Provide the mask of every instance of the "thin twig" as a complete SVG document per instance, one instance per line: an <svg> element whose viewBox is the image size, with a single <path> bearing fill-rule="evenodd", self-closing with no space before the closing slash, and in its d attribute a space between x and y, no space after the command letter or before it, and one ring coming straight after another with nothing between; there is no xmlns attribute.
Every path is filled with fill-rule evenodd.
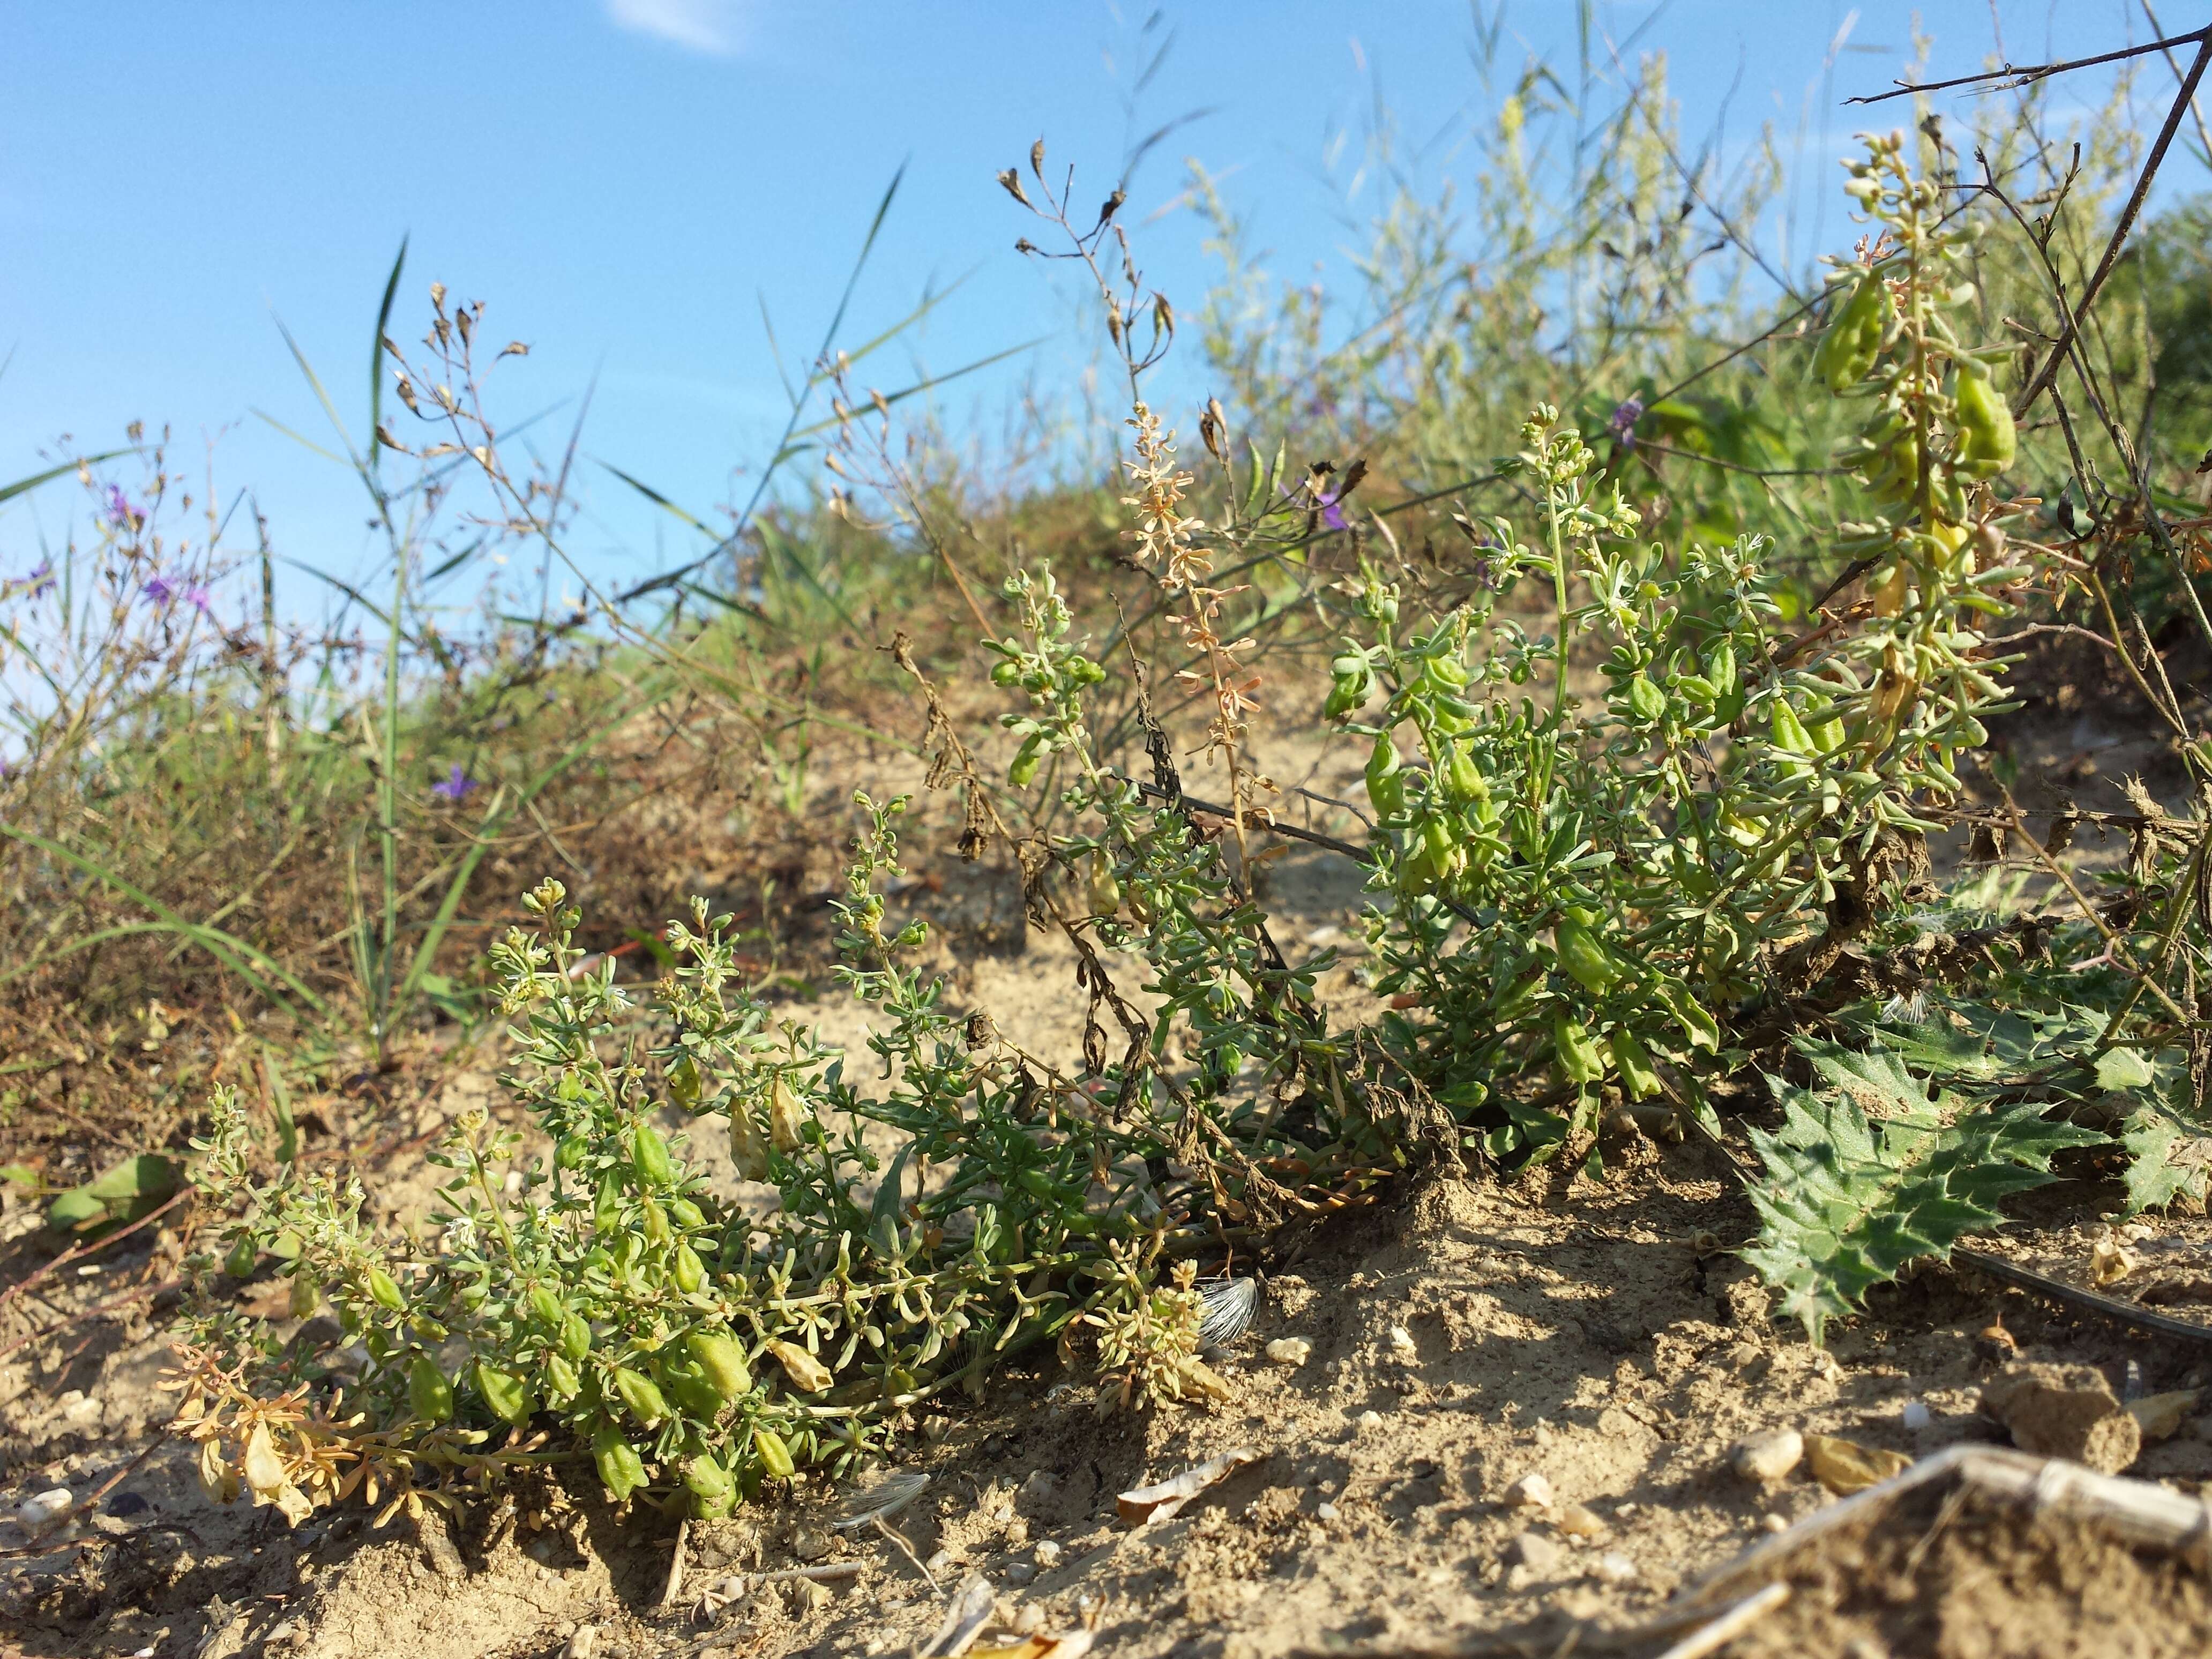
<svg viewBox="0 0 2212 1659"><path fill-rule="evenodd" d="M1778 1580L1741 1601L1707 1625L1664 1650L1656 1659L1700 1659L1715 1653L1769 1613L1780 1607L1793 1593L1789 1581Z"/></svg>
<svg viewBox="0 0 2212 1659"><path fill-rule="evenodd" d="M1894 89L1881 94L1853 96L1845 100L1846 106L1867 106L1907 96L1985 82L1983 91L2014 90L2064 72L2120 61L2191 43L2212 43L2212 30L2200 30L2088 58L2023 67L2012 65L1932 82L1893 82Z"/></svg>
<svg viewBox="0 0 2212 1659"><path fill-rule="evenodd" d="M192 1195L192 1189L187 1187L137 1220L92 1243L76 1243L15 1284L0 1291L0 1308L53 1271L71 1261L85 1259L149 1224Z"/></svg>
<svg viewBox="0 0 2212 1659"><path fill-rule="evenodd" d="M2128 1325L2139 1330L2193 1343L2212 1346L2212 1327L2154 1312L2020 1266L2003 1258L1962 1245L1954 1245L1951 1252L1952 1263L1964 1265L2070 1308Z"/></svg>
<svg viewBox="0 0 2212 1659"><path fill-rule="evenodd" d="M2117 261L2184 115L2191 110L2198 85L2212 59L2212 28L2189 37L2202 43L2117 222L2098 265L2059 338L2013 407L2016 419L2052 381ZM2111 57L2131 55L2151 48L2140 48ZM2160 47L2174 42L2154 43Z"/></svg>

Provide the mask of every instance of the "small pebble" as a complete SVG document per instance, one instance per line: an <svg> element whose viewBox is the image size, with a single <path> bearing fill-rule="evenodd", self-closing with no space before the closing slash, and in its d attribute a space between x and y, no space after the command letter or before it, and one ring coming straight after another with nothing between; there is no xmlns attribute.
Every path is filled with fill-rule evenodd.
<svg viewBox="0 0 2212 1659"><path fill-rule="evenodd" d="M1370 1433L1381 1429L1383 1425L1383 1419L1378 1412L1370 1409L1360 1413L1354 1421L1354 1426L1361 1433Z"/></svg>
<svg viewBox="0 0 2212 1659"><path fill-rule="evenodd" d="M1925 1403L1917 1399L1906 1401L1902 1410L1903 1426L1910 1431L1927 1428L1932 1420L1932 1413Z"/></svg>
<svg viewBox="0 0 2212 1659"><path fill-rule="evenodd" d="M1048 1570L1058 1564L1063 1554L1062 1547L1054 1540L1046 1540L1037 1542L1033 1552L1036 1561L1041 1568Z"/></svg>
<svg viewBox="0 0 2212 1659"><path fill-rule="evenodd" d="M1560 1547L1549 1538L1535 1532L1522 1532L1508 1545L1506 1558L1512 1565L1527 1568L1533 1576L1548 1576L1558 1569L1564 1556Z"/></svg>
<svg viewBox="0 0 2212 1659"><path fill-rule="evenodd" d="M1583 1504L1568 1504L1559 1511L1554 1520L1557 1529L1568 1536L1587 1540L1601 1537L1607 1530L1606 1522Z"/></svg>
<svg viewBox="0 0 2212 1659"><path fill-rule="evenodd" d="M1340 1517L1340 1510L1334 1503L1324 1501L1317 1505L1315 1513L1316 1519L1325 1523L1333 1523Z"/></svg>
<svg viewBox="0 0 2212 1659"><path fill-rule="evenodd" d="M1033 1601L1026 1603L1018 1611L1012 1622L1012 1629L1015 1634L1026 1637L1034 1634L1042 1629L1048 1617L1045 1607Z"/></svg>
<svg viewBox="0 0 2212 1659"><path fill-rule="evenodd" d="M1017 1561L1007 1565L1003 1571L1006 1582L1017 1585L1026 1585L1035 1578L1037 1570L1036 1565L1030 1562Z"/></svg>
<svg viewBox="0 0 2212 1659"><path fill-rule="evenodd" d="M70 1509L74 1502L73 1493L67 1487L56 1487L27 1498L18 1509L17 1518L21 1525L29 1530L45 1526Z"/></svg>
<svg viewBox="0 0 2212 1659"><path fill-rule="evenodd" d="M1303 1337L1283 1337L1272 1340L1266 1344L1264 1352L1269 1361L1292 1367L1303 1366L1310 1358L1313 1345L1310 1340Z"/></svg>
<svg viewBox="0 0 2212 1659"><path fill-rule="evenodd" d="M1018 1516L1007 1524L1005 1534L1005 1542L1008 1548L1018 1549L1028 1543L1029 1531L1027 1521Z"/></svg>
<svg viewBox="0 0 2212 1659"><path fill-rule="evenodd" d="M1514 1482L1507 1490L1504 1502L1509 1508L1549 1509L1554 1502L1555 1493L1552 1483L1541 1474L1530 1474Z"/></svg>
<svg viewBox="0 0 2212 1659"><path fill-rule="evenodd" d="M595 1626L580 1626L569 1637L562 1650L563 1659L590 1659L598 1650L599 1632Z"/></svg>
<svg viewBox="0 0 2212 1659"><path fill-rule="evenodd" d="M1771 1534L1779 1534L1787 1530L1790 1523L1784 1516L1778 1513L1769 1512L1761 1517L1760 1524L1764 1529Z"/></svg>
<svg viewBox="0 0 2212 1659"><path fill-rule="evenodd" d="M954 1558L948 1549L940 1548L930 1556L925 1564L930 1574L933 1576L947 1572L955 1564Z"/></svg>
<svg viewBox="0 0 2212 1659"><path fill-rule="evenodd" d="M1622 1585L1635 1582L1639 1576L1638 1567L1632 1559L1620 1552L1607 1552L1600 1557L1592 1571L1600 1581L1609 1584Z"/></svg>
<svg viewBox="0 0 2212 1659"><path fill-rule="evenodd" d="M1402 1361L1410 1361L1418 1358L1418 1347L1411 1333L1402 1325L1395 1324L1389 1328L1388 1342L1394 1357Z"/></svg>
<svg viewBox="0 0 2212 1659"><path fill-rule="evenodd" d="M1766 1485L1786 1478L1804 1456L1805 1446L1802 1436L1794 1429L1777 1429L1750 1436L1736 1443L1729 1453L1729 1466L1741 1479L1749 1482Z"/></svg>

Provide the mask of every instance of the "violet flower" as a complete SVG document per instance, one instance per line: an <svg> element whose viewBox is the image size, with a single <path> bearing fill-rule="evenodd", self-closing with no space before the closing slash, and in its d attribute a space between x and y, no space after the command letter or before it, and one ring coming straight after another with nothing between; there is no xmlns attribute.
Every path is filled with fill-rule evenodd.
<svg viewBox="0 0 2212 1659"><path fill-rule="evenodd" d="M1343 494L1340 491L1321 497L1322 520L1331 530L1346 531L1348 527L1340 503Z"/></svg>
<svg viewBox="0 0 2212 1659"><path fill-rule="evenodd" d="M107 512L110 521L115 527L136 531L143 521L143 514L131 503L119 486L111 484L107 489L108 505Z"/></svg>
<svg viewBox="0 0 2212 1659"><path fill-rule="evenodd" d="M23 580L26 586L27 597L34 599L51 591L56 586L50 558L42 558L27 574Z"/></svg>
<svg viewBox="0 0 2212 1659"><path fill-rule="evenodd" d="M1625 448L1632 449L1636 443L1635 427L1647 409L1640 398L1632 395L1615 407L1608 422L1608 431Z"/></svg>
<svg viewBox="0 0 2212 1659"><path fill-rule="evenodd" d="M453 763L447 778L430 785L430 793L449 801L458 803L463 800L479 786L467 775L460 763L457 762Z"/></svg>
<svg viewBox="0 0 2212 1659"><path fill-rule="evenodd" d="M205 617L212 617L210 591L205 586L195 585L186 589L182 595L184 601Z"/></svg>
<svg viewBox="0 0 2212 1659"><path fill-rule="evenodd" d="M149 603L158 607L165 608L171 605L177 596L177 590L172 582L158 574L148 579L143 585L142 591Z"/></svg>

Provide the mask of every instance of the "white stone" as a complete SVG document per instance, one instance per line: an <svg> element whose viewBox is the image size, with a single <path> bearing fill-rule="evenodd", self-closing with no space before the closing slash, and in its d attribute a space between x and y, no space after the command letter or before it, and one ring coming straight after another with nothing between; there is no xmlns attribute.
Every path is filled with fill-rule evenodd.
<svg viewBox="0 0 2212 1659"><path fill-rule="evenodd" d="M1381 1429L1383 1425L1383 1419L1378 1412L1370 1409L1360 1413L1355 1420L1354 1427L1361 1433L1371 1433Z"/></svg>
<svg viewBox="0 0 2212 1659"><path fill-rule="evenodd" d="M1534 1577L1547 1577L1557 1571L1563 1558L1563 1551L1555 1541L1538 1532L1523 1532L1512 1540L1506 1552L1508 1560L1515 1565L1526 1568Z"/></svg>
<svg viewBox="0 0 2212 1659"><path fill-rule="evenodd" d="M1404 1325L1395 1324L1389 1328L1388 1341L1394 1357L1402 1361L1411 1361L1418 1358L1418 1349L1414 1338Z"/></svg>
<svg viewBox="0 0 2212 1659"><path fill-rule="evenodd" d="M1063 1555L1063 1548L1057 1541L1044 1539L1036 1545L1033 1553L1039 1567L1048 1570L1058 1564Z"/></svg>
<svg viewBox="0 0 2212 1659"><path fill-rule="evenodd" d="M1740 1478L1751 1482L1764 1484L1778 1481L1787 1477L1804 1456L1803 1437L1795 1429L1779 1429L1764 1431L1739 1441L1729 1451L1729 1466Z"/></svg>
<svg viewBox="0 0 2212 1659"><path fill-rule="evenodd" d="M1595 1576L1601 1581L1609 1584L1620 1585L1635 1582L1639 1576L1639 1571L1634 1560L1624 1553L1615 1551L1606 1553L1600 1557L1593 1570Z"/></svg>
<svg viewBox="0 0 2212 1659"><path fill-rule="evenodd" d="M1334 1522L1340 1516L1340 1511L1335 1504L1324 1501L1317 1505L1315 1512L1316 1519L1326 1524Z"/></svg>
<svg viewBox="0 0 2212 1659"><path fill-rule="evenodd" d="M1266 1344L1264 1352L1269 1361L1292 1367L1304 1366L1311 1357L1313 1345L1310 1340L1303 1337L1283 1337L1272 1340Z"/></svg>
<svg viewBox="0 0 2212 1659"><path fill-rule="evenodd" d="M72 1492L66 1487L56 1487L27 1498L19 1507L16 1516L20 1524L27 1529L36 1529L47 1524L68 1510L75 1501Z"/></svg>
<svg viewBox="0 0 2212 1659"><path fill-rule="evenodd" d="M1504 1500L1508 1507L1520 1509L1549 1509L1555 1501L1555 1492L1552 1483L1542 1474L1530 1474L1514 1482L1507 1490Z"/></svg>
<svg viewBox="0 0 2212 1659"><path fill-rule="evenodd" d="M1902 1410L1903 1426L1909 1431L1916 1431L1928 1427L1932 1420L1932 1414L1927 1405L1918 1399L1906 1401Z"/></svg>

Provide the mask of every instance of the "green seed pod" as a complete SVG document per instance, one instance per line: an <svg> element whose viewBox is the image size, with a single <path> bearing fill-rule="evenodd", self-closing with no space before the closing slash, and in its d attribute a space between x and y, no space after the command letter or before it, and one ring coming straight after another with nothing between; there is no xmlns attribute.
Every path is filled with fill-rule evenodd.
<svg viewBox="0 0 2212 1659"><path fill-rule="evenodd" d="M687 1230L699 1230L707 1224L706 1216L701 1207L690 1199L676 1196L669 1200L666 1206L670 1217L675 1224Z"/></svg>
<svg viewBox="0 0 2212 1659"><path fill-rule="evenodd" d="M301 1319L310 1317L319 1304L320 1295L319 1284L314 1275L303 1268L294 1272L290 1280L289 1310L292 1317Z"/></svg>
<svg viewBox="0 0 2212 1659"><path fill-rule="evenodd" d="M225 1257L223 1270L228 1276L242 1279L250 1277L255 1270L258 1257L258 1248L251 1234L242 1234L235 1242Z"/></svg>
<svg viewBox="0 0 2212 1659"><path fill-rule="evenodd" d="M1892 303L1886 281L1871 271L1862 276L1849 297L1833 316L1815 349L1812 368L1832 392L1841 392L1861 380L1873 368L1887 322Z"/></svg>
<svg viewBox="0 0 2212 1659"><path fill-rule="evenodd" d="M1667 708L1665 694L1644 674L1640 672L1631 678L1627 690L1627 699L1632 711L1638 720L1647 724L1657 721Z"/></svg>
<svg viewBox="0 0 2212 1659"><path fill-rule="evenodd" d="M1486 800L1490 793L1489 784L1474 762L1471 749L1458 743L1449 743L1437 775L1444 797L1455 804L1463 805L1478 800Z"/></svg>
<svg viewBox="0 0 2212 1659"><path fill-rule="evenodd" d="M1771 706L1771 719L1773 740L1780 747L1795 755L1809 757L1816 752L1813 742L1793 707L1784 698L1777 697Z"/></svg>
<svg viewBox="0 0 2212 1659"><path fill-rule="evenodd" d="M657 1244L665 1243L672 1235L665 1211L653 1197L647 1195L641 1201L643 1229L647 1241Z"/></svg>
<svg viewBox="0 0 2212 1659"><path fill-rule="evenodd" d="M989 677L993 684L1002 688L1010 688L1018 684L1021 677L1021 665L1018 660L1009 658L1002 658L989 670Z"/></svg>
<svg viewBox="0 0 2212 1659"><path fill-rule="evenodd" d="M679 1243L675 1250L672 1266L672 1276L679 1290L687 1295L699 1291L706 1281L705 1267L700 1258L688 1243Z"/></svg>
<svg viewBox="0 0 2212 1659"><path fill-rule="evenodd" d="M1670 981L1662 982L1658 994L1692 1045L1709 1053L1717 1053L1720 1044L1720 1030L1713 1017L1689 990L1687 987Z"/></svg>
<svg viewBox="0 0 2212 1659"><path fill-rule="evenodd" d="M380 1267L371 1267L366 1275L368 1290L372 1299L379 1305L391 1311L402 1311L405 1306L404 1297L399 1287L388 1273Z"/></svg>
<svg viewBox="0 0 2212 1659"><path fill-rule="evenodd" d="M780 1435L771 1429L762 1426L755 1429L753 1434L754 1449L766 1473L775 1479L789 1479L795 1471L795 1462L788 1448Z"/></svg>
<svg viewBox="0 0 2212 1659"><path fill-rule="evenodd" d="M651 1427L669 1415L666 1402L657 1383L646 1374L627 1366L617 1366L615 1371L616 1391L632 1414L645 1426Z"/></svg>
<svg viewBox="0 0 2212 1659"><path fill-rule="evenodd" d="M594 1195L593 1224L595 1231L603 1234L613 1233L619 1226L624 1188L620 1175L611 1167L600 1176Z"/></svg>
<svg viewBox="0 0 2212 1659"><path fill-rule="evenodd" d="M1009 783L1015 787L1025 787L1034 780L1043 756L1043 741L1042 734L1033 733L1024 741L1009 769Z"/></svg>
<svg viewBox="0 0 2212 1659"><path fill-rule="evenodd" d="M588 1325L580 1316L571 1313L563 1317L560 1324L559 1340L562 1352L571 1360L580 1361L592 1347L592 1334Z"/></svg>
<svg viewBox="0 0 2212 1659"><path fill-rule="evenodd" d="M1562 1013L1554 1023L1553 1038L1562 1067L1570 1080L1579 1085L1597 1082L1604 1074L1605 1062L1586 1028L1571 1015Z"/></svg>
<svg viewBox="0 0 2212 1659"><path fill-rule="evenodd" d="M750 1389L751 1381L744 1348L735 1337L726 1331L699 1329L691 1332L686 1341L687 1351L726 1402L735 1400Z"/></svg>
<svg viewBox="0 0 2212 1659"><path fill-rule="evenodd" d="M696 1419L710 1423L716 1420L724 1408L722 1399L696 1365L687 1364L666 1367L662 1376L664 1390L684 1413Z"/></svg>
<svg viewBox="0 0 2212 1659"><path fill-rule="evenodd" d="M573 1364L561 1353L546 1354L544 1362L547 1396L550 1402L556 1406L564 1405L574 1398L580 1388L581 1381Z"/></svg>
<svg viewBox="0 0 2212 1659"><path fill-rule="evenodd" d="M671 1098L687 1109L695 1108L702 1094L702 1080L694 1056L688 1049L678 1056L669 1068L667 1074Z"/></svg>
<svg viewBox="0 0 2212 1659"><path fill-rule="evenodd" d="M562 1170L573 1172L582 1166L589 1150L589 1142L584 1135L578 1133L563 1137L556 1145L555 1157L556 1166Z"/></svg>
<svg viewBox="0 0 2212 1659"><path fill-rule="evenodd" d="M1661 1092L1662 1085L1648 1052L1633 1033L1624 1028L1611 1033L1608 1042L1612 1060L1620 1074L1623 1086L1632 1099L1642 1099Z"/></svg>
<svg viewBox="0 0 2212 1659"><path fill-rule="evenodd" d="M453 1401L452 1384L428 1354L417 1352L410 1363L407 1376L409 1400L411 1409L416 1418L433 1423L442 1423L452 1417Z"/></svg>
<svg viewBox="0 0 2212 1659"><path fill-rule="evenodd" d="M632 1163L643 1186L662 1188L674 1183L675 1171L665 1139L651 1124L641 1118L635 1124L632 1133Z"/></svg>
<svg viewBox="0 0 2212 1659"><path fill-rule="evenodd" d="M1724 638L1714 648L1706 663L1705 678L1712 684L1717 696L1725 697L1736 688L1736 663L1732 641Z"/></svg>
<svg viewBox="0 0 2212 1659"><path fill-rule="evenodd" d="M1967 471L1975 477L1990 477L2011 466L2016 453L2016 434L2009 405L1996 387L1992 378L1981 365L1961 362L1955 387L1957 417L1965 441L1961 451Z"/></svg>
<svg viewBox="0 0 2212 1659"><path fill-rule="evenodd" d="M694 1512L703 1518L726 1515L736 1507L738 1498L736 1483L727 1469L714 1457L703 1455L687 1460L684 1467L684 1483L694 1499Z"/></svg>
<svg viewBox="0 0 2212 1659"><path fill-rule="evenodd" d="M1565 916L1554 926L1554 937L1562 966L1585 988L1601 996L1610 991L1620 978L1620 971L1612 955L1587 924L1571 915Z"/></svg>
<svg viewBox="0 0 2212 1659"><path fill-rule="evenodd" d="M530 1287L526 1298L533 1314L547 1328L557 1329L566 1316L567 1310L557 1296L547 1286L539 1285Z"/></svg>
<svg viewBox="0 0 2212 1659"><path fill-rule="evenodd" d="M617 1503L623 1502L647 1481L642 1459L615 1425L605 1423L593 1435L593 1457L601 1480Z"/></svg>
<svg viewBox="0 0 2212 1659"><path fill-rule="evenodd" d="M489 1409L501 1419L518 1427L527 1423L538 1407L527 1385L515 1375L481 1359L477 1362L476 1376L478 1390Z"/></svg>
<svg viewBox="0 0 2212 1659"><path fill-rule="evenodd" d="M1469 670L1456 652L1447 652L1425 659L1422 669L1423 678L1436 690L1447 695L1457 693L1467 686L1470 678Z"/></svg>
<svg viewBox="0 0 2212 1659"><path fill-rule="evenodd" d="M1366 787L1374 810L1383 817L1397 817L1404 811L1406 797L1401 763L1390 733L1387 731L1377 736L1365 767Z"/></svg>

